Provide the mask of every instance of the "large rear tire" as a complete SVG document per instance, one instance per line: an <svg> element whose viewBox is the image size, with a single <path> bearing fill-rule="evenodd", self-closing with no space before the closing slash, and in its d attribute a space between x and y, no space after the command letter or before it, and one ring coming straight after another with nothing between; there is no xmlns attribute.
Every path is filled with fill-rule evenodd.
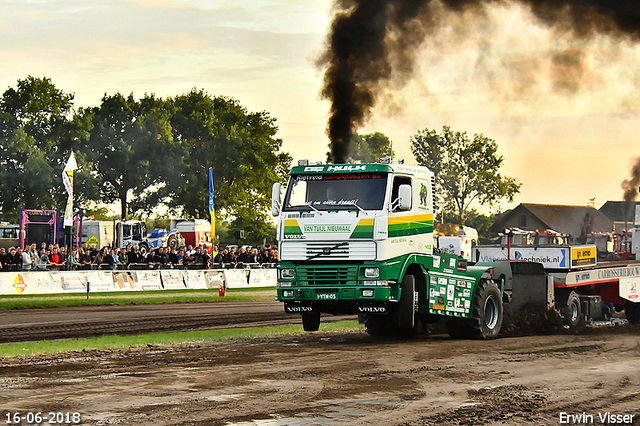
<svg viewBox="0 0 640 426"><path fill-rule="evenodd" d="M487 340L497 338L501 329L503 318L503 307L500 289L494 281L490 280L481 280L477 287L472 308L472 318L451 317L447 319L447 326L449 335L453 338L469 338Z"/></svg>
<svg viewBox="0 0 640 426"><path fill-rule="evenodd" d="M499 288L495 282L491 280L481 280L478 285L474 299L473 306L473 315L470 322L469 334L472 338L485 340L497 338L501 328L503 317L503 309L501 293Z"/></svg>
<svg viewBox="0 0 640 426"><path fill-rule="evenodd" d="M320 322L320 311L316 312L302 313L302 322L304 331L311 332L319 330Z"/></svg>

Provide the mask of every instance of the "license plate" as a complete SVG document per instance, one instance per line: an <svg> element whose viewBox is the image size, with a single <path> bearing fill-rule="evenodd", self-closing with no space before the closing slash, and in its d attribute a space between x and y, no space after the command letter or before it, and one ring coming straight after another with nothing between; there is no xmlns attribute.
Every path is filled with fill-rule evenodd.
<svg viewBox="0 0 640 426"><path fill-rule="evenodd" d="M319 300L337 300L337 294L335 293L320 293L316 295L316 299Z"/></svg>

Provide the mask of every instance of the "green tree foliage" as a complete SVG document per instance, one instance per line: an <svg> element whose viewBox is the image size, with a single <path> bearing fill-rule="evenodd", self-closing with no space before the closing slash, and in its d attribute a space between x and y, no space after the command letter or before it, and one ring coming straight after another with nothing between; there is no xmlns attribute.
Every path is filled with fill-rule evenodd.
<svg viewBox="0 0 640 426"><path fill-rule="evenodd" d="M477 201L481 204L491 204L505 198L511 202L521 186L514 178L503 176L498 172L504 160L502 156L497 155L498 144L493 140L485 137L481 134L476 134L470 140L466 132L454 132L448 126L444 126L442 135L433 130L426 129L411 137L411 149L418 163L428 167L435 173L436 187L440 193L440 198L445 201L445 210L454 211L459 218L461 224L465 224L465 215L469 209L472 202Z"/></svg>
<svg viewBox="0 0 640 426"><path fill-rule="evenodd" d="M175 97L172 102L173 111L171 120L174 140L180 144L187 153L180 166L182 177L169 181L163 189L164 204L174 210L183 209L183 214L193 217L208 218L208 196L209 166L214 169L214 203L217 217L231 221L231 229L244 229L247 241L261 240L270 234L268 213L272 184L277 181L284 182L291 160L290 154L279 152L283 141L275 136L277 129L274 119L265 112L249 113L236 100L225 97L211 97L205 91L193 89L190 93Z"/></svg>
<svg viewBox="0 0 640 426"><path fill-rule="evenodd" d="M349 155L347 158L347 163L371 163L378 162L380 158L388 156L393 157L392 142L385 134L378 132L369 134L361 135L356 132L351 137L349 148ZM332 163L332 158L330 150L327 154L327 163Z"/></svg>
<svg viewBox="0 0 640 426"><path fill-rule="evenodd" d="M127 97L117 93L111 96L104 95L100 107L80 109L78 121L86 126L83 143L88 159L95 168L95 172L101 184L99 190L102 201L108 203L120 201L121 217L127 219L129 211L129 193L134 200L144 196L150 197L147 192L157 192L157 187L164 184L163 178L171 167L166 160L175 151L171 131L171 127L165 101L158 100L152 94L136 102L132 94Z"/></svg>
<svg viewBox="0 0 640 426"><path fill-rule="evenodd" d="M3 195L0 204L3 220L17 220L17 206L32 208L63 208L67 197L62 183L61 172L72 149L79 167L74 176L75 206L104 217L99 203L121 202L121 218L156 214L156 208L170 209L165 216L208 218L208 168L214 167L216 223L227 222L230 231L244 229L247 243L257 243L272 237L274 229L268 216L272 183L285 182L291 159L290 154L281 152L282 140L276 137L275 119L266 112L250 113L232 98L212 97L199 89L174 98L160 99L148 94L139 100L118 93L103 97L99 106L79 109L73 114L73 96L56 89L49 79L29 77L6 91L0 100L0 189Z"/></svg>
<svg viewBox="0 0 640 426"><path fill-rule="evenodd" d="M68 118L72 112L74 95L65 93L55 87L48 78L36 78L30 76L23 80L18 80L17 87L7 89L0 99L0 188L2 192L0 203L3 220L17 221L18 206L23 206L27 208L53 208L65 203L66 195L61 180L61 173L71 148L70 140L65 137L68 130Z"/></svg>

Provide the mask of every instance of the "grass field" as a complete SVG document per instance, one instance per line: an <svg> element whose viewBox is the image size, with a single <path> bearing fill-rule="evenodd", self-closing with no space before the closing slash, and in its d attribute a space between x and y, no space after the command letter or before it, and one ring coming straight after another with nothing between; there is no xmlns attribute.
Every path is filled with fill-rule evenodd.
<svg viewBox="0 0 640 426"><path fill-rule="evenodd" d="M55 307L138 304L156 304L179 303L257 301L273 301L276 294L275 287L263 287L265 288L227 289L224 297L219 296L218 289L204 290L168 290L137 292L108 292L92 293L88 296L84 293L27 295L6 295L0 296L0 310L8 309L46 308Z"/></svg>
<svg viewBox="0 0 640 426"><path fill-rule="evenodd" d="M262 338L305 334L300 325L283 325L266 327L206 330L162 333L153 333L128 336L110 335L92 338L55 340L47 341L8 343L0 344L0 358L16 357L95 350L114 350L148 346L181 345L211 341L237 339ZM343 331L355 330L360 327L356 321L339 321L323 323L322 332Z"/></svg>

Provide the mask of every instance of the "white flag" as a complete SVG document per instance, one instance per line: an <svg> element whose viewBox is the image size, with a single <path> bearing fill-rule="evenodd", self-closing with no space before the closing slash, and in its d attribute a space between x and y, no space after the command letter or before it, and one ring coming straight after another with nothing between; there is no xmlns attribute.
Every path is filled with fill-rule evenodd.
<svg viewBox="0 0 640 426"><path fill-rule="evenodd" d="M73 151L72 151L67 162L62 174L63 183L68 194L68 198L67 205L65 210L64 225L65 227L69 226L70 228L73 224L73 178L74 172L77 168L77 165Z"/></svg>

